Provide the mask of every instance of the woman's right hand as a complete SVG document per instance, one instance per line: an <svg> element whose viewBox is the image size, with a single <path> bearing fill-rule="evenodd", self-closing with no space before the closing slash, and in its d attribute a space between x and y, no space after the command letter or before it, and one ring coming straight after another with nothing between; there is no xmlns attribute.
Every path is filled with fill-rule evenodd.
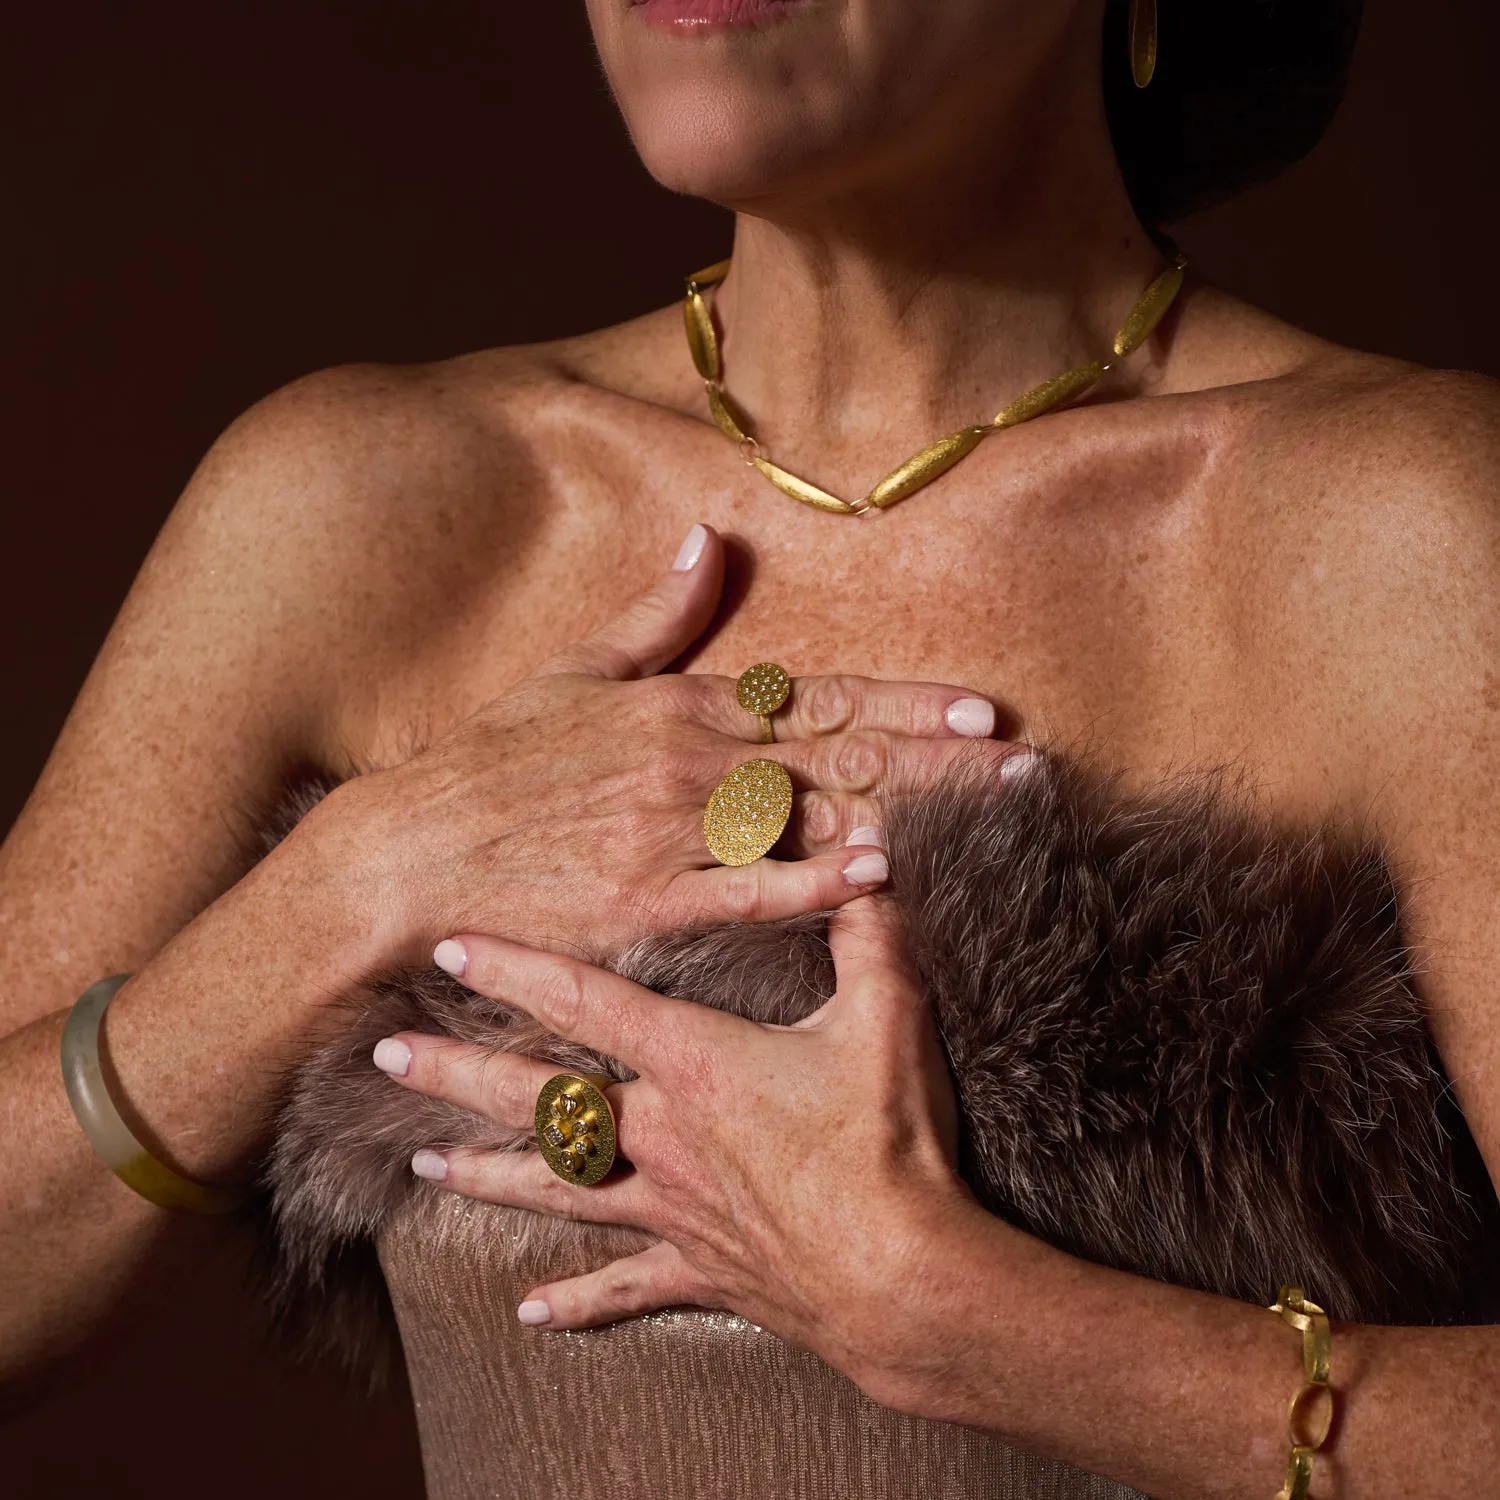
<svg viewBox="0 0 1500 1500"><path fill-rule="evenodd" d="M767 920L837 906L884 882L884 861L867 832L849 846L850 834L880 826L877 799L884 782L916 778L968 741L993 733L993 706L961 688L850 677L794 678L792 696L775 718L777 745L760 745L757 720L737 704L733 678L661 673L706 630L720 598L724 566L723 543L708 527L694 527L669 574L598 632L550 660L437 742L404 763L356 778L328 797L287 842L319 841L322 867L356 884L351 896L381 961L423 962L437 940L454 931L485 931L582 954L607 952L656 930L730 920ZM703 841L702 814L711 790L733 766L759 756L784 763L797 791L784 861L764 859L739 869L716 866Z"/></svg>

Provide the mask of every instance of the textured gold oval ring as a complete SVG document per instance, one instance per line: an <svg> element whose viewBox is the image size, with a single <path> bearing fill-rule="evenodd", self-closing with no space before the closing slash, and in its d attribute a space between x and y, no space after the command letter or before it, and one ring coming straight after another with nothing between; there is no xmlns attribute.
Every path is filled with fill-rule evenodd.
<svg viewBox="0 0 1500 1500"><path fill-rule="evenodd" d="M736 697L742 708L757 716L760 726L762 743L774 743L775 739L772 715L784 706L790 694L791 678L783 668L773 663L763 662L751 667L741 674L736 683Z"/></svg>
<svg viewBox="0 0 1500 1500"><path fill-rule="evenodd" d="M704 810L703 829L706 845L722 865L744 866L768 853L784 832L793 808L793 789L789 773L777 762L753 759L734 768L714 789Z"/></svg>
<svg viewBox="0 0 1500 1500"><path fill-rule="evenodd" d="M537 1099L535 1117L538 1146L543 1159L555 1174L574 1185L591 1186L602 1180L612 1168L616 1153L616 1128L614 1114L603 1089L614 1081L605 1075L560 1073L544 1083Z"/></svg>

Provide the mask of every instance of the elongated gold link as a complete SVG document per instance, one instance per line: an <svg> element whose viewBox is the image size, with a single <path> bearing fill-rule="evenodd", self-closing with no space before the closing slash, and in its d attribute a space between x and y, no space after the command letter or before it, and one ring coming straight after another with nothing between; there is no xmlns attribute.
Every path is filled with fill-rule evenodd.
<svg viewBox="0 0 1500 1500"><path fill-rule="evenodd" d="M760 456L750 459L753 466L782 492L793 498L816 508L838 514L859 514L859 509Z"/></svg>
<svg viewBox="0 0 1500 1500"><path fill-rule="evenodd" d="M1043 414L1081 394L1097 382L1105 372L1104 363L1094 361L1051 378L1022 395L997 414L992 425L998 429L1013 427Z"/></svg>
<svg viewBox="0 0 1500 1500"><path fill-rule="evenodd" d="M684 324L694 365L698 373L705 381L717 382L721 366L717 335L708 309L699 291L691 287L686 295L683 308Z"/></svg>
<svg viewBox="0 0 1500 1500"><path fill-rule="evenodd" d="M878 509L885 509L917 492L964 458L994 428L973 426L951 434L924 448L878 482L866 496L867 504Z"/></svg>
<svg viewBox="0 0 1500 1500"><path fill-rule="evenodd" d="M745 432L730 401L720 387L710 382L706 385L710 411L714 422L725 435L737 443L743 444L750 440Z"/></svg>
<svg viewBox="0 0 1500 1500"><path fill-rule="evenodd" d="M690 275L686 280L689 289L697 290L720 283L727 275L733 260L727 257Z"/></svg>
<svg viewBox="0 0 1500 1500"><path fill-rule="evenodd" d="M1129 313L1116 336L1113 347L1116 356L1128 355L1149 337L1173 304L1185 278L1185 267L1180 264L1170 268L1155 279Z"/></svg>
<svg viewBox="0 0 1500 1500"><path fill-rule="evenodd" d="M1017 426L1073 400L1098 382L1115 365L1097 360L1059 374L1022 394L997 414L990 424L961 429L929 444L882 478L861 500L844 501L764 457L719 382L721 359L716 328L700 291L723 280L732 265L728 257L687 277L683 317L694 365L704 381L712 419L722 432L741 447L743 455L767 480L792 499L833 514L858 515L890 507L919 491L959 462L993 431ZM1113 342L1116 357L1125 357L1147 340L1173 304L1184 280L1187 261L1179 254L1172 265L1153 280L1131 310Z"/></svg>

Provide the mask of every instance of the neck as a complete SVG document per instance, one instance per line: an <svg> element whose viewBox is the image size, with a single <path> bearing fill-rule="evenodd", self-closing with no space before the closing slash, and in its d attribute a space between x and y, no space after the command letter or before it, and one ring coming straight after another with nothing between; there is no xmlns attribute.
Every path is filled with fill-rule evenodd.
<svg viewBox="0 0 1500 1500"><path fill-rule="evenodd" d="M724 384L776 460L842 492L857 492L903 456L946 431L987 419L1023 391L1075 364L1106 356L1115 331L1163 260L1131 211L1110 144L1093 59L1075 47L984 128L934 161L887 159L842 192L820 185L789 200L738 205L732 272L716 293L716 315L723 336ZM1142 349L1116 380L1138 380L1152 371L1152 354Z"/></svg>

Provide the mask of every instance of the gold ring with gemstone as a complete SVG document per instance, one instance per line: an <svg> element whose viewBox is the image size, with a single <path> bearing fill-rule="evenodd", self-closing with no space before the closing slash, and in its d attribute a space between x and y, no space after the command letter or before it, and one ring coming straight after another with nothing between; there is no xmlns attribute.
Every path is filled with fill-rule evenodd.
<svg viewBox="0 0 1500 1500"><path fill-rule="evenodd" d="M716 859L726 866L744 866L767 854L783 834L792 813L793 793L791 778L783 766L770 760L752 760L738 765L721 780L713 790L704 811L703 830L706 843Z"/></svg>
<svg viewBox="0 0 1500 1500"><path fill-rule="evenodd" d="M615 1117L603 1090L615 1081L606 1075L561 1073L550 1078L540 1089L536 1104L535 1119L539 1152L553 1173L575 1185L592 1186L607 1176L615 1161L617 1141Z"/></svg>
<svg viewBox="0 0 1500 1500"><path fill-rule="evenodd" d="M744 671L736 681L736 697L742 708L758 717L761 734L761 742L766 744L775 743L774 727L771 716L785 705L790 694L791 682L789 674L780 666L770 662L762 662Z"/></svg>

